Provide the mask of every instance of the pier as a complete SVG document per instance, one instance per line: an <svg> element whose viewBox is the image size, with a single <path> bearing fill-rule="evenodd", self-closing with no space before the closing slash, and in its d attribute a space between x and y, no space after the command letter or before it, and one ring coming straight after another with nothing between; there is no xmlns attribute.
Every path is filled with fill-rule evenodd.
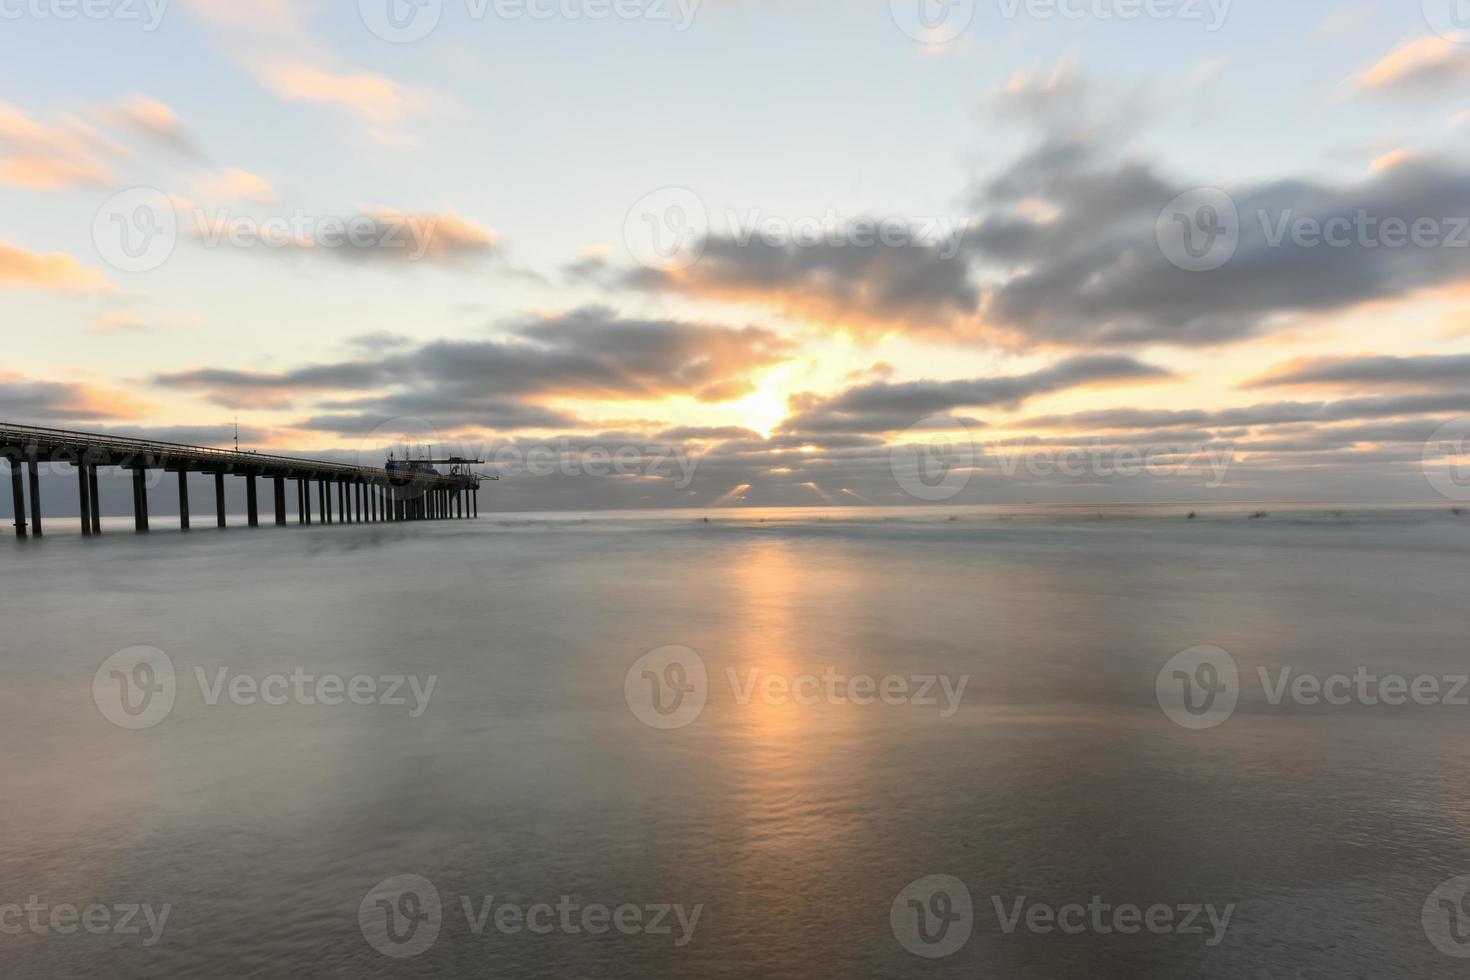
<svg viewBox="0 0 1470 980"><path fill-rule="evenodd" d="M178 473L180 528L188 530L192 523L187 476L192 473L213 476L216 526L226 527L225 492L226 478L245 480L248 526L260 526L258 482L270 481L273 491L273 523L282 527L288 523L287 481L295 482L296 518L299 525L375 523L478 518L478 490L484 477L467 469L480 460L456 459L442 461L456 466L451 474L369 467L57 429L0 423L0 455L9 463L17 538L44 535L39 469L41 462L75 466L81 530L84 535L101 534L97 468L112 467L131 472L135 530L149 531L148 470Z"/></svg>

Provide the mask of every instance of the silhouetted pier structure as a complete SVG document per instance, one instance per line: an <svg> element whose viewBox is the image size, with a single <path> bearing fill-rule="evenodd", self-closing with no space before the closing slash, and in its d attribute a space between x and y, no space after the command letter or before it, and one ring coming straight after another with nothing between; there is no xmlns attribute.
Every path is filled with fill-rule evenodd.
<svg viewBox="0 0 1470 980"><path fill-rule="evenodd" d="M69 464L76 468L81 531L86 535L101 534L97 468L108 466L131 471L136 531L149 530L147 471L156 470L178 473L180 527L190 528L188 473L212 475L217 526L226 527L225 477L245 480L248 525L259 526L257 480L271 480L274 491L274 524L288 524L286 482L295 480L298 524L309 525L313 520L312 486L316 485L315 518L321 523L370 523L478 518L478 490L484 477L467 469L480 460L452 459L456 471L448 475L369 467L65 430L0 423L0 453L10 464L16 536L43 535L39 471L41 462Z"/></svg>

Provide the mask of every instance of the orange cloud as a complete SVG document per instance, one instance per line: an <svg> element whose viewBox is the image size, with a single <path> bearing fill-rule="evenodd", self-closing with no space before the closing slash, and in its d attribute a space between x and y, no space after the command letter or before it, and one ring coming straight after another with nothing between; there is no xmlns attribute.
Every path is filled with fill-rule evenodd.
<svg viewBox="0 0 1470 980"><path fill-rule="evenodd" d="M1419 89L1460 84L1470 79L1470 48L1441 37L1429 37L1413 42L1394 51L1358 76L1357 82L1361 88L1374 91L1384 91L1398 89Z"/></svg>
<svg viewBox="0 0 1470 980"><path fill-rule="evenodd" d="M238 168L231 168L218 176L199 180L195 185L199 193L205 197L224 199L247 199L266 204L277 204L278 198L266 180L258 175Z"/></svg>
<svg viewBox="0 0 1470 980"><path fill-rule="evenodd" d="M107 157L125 155L128 151L80 120L69 118L54 127L38 122L12 106L0 102L0 184L30 190L55 191L81 185L103 185L112 179L112 170Z"/></svg>
<svg viewBox="0 0 1470 980"><path fill-rule="evenodd" d="M401 121L415 105L415 99L396 83L380 75L364 72L348 74L333 74L303 63L289 63L273 66L264 72L264 81L276 94L288 100L337 105L348 109L367 122L378 124L393 124Z"/></svg>
<svg viewBox="0 0 1470 980"><path fill-rule="evenodd" d="M128 130L187 155L197 157L202 156L192 138L173 109L159 100L144 95L130 95L117 104L98 109L94 114L103 121L114 126Z"/></svg>
<svg viewBox="0 0 1470 980"><path fill-rule="evenodd" d="M108 291L112 288L105 278L97 271L83 267L76 259L63 253L38 254L0 241L0 285L4 285L74 292Z"/></svg>
<svg viewBox="0 0 1470 980"><path fill-rule="evenodd" d="M1371 165L1371 170L1376 173L1385 171L1416 159L1415 153L1407 149L1397 148L1384 154L1375 159Z"/></svg>
<svg viewBox="0 0 1470 980"><path fill-rule="evenodd" d="M88 328L90 332L103 334L127 331L144 330L146 326L144 319L133 314L118 312L114 312L99 317L90 324Z"/></svg>

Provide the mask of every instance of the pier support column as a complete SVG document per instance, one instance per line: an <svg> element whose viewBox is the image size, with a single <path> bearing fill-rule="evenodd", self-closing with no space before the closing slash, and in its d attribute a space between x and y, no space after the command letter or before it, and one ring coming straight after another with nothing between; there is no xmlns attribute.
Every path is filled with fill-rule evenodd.
<svg viewBox="0 0 1470 980"><path fill-rule="evenodd" d="M471 495L472 513L472 518L477 519L478 515L478 488L474 488Z"/></svg>
<svg viewBox="0 0 1470 980"><path fill-rule="evenodd" d="M27 525L21 458L17 455L10 458L14 522L16 536L23 539L27 537Z"/></svg>
<svg viewBox="0 0 1470 980"><path fill-rule="evenodd" d="M246 474L248 525L253 528L259 525L257 501L256 479L254 474Z"/></svg>
<svg viewBox="0 0 1470 980"><path fill-rule="evenodd" d="M94 535L101 535L100 516L100 500L96 464L86 465L91 529Z"/></svg>
<svg viewBox="0 0 1470 980"><path fill-rule="evenodd" d="M287 512L285 494L285 477L277 475L273 479L273 484L275 511L275 522L277 526L285 526L287 522Z"/></svg>
<svg viewBox="0 0 1470 980"><path fill-rule="evenodd" d="M308 523L308 508L306 505L306 481L297 478L296 484L298 503L298 524L303 526Z"/></svg>
<svg viewBox="0 0 1470 980"><path fill-rule="evenodd" d="M28 469L30 504L32 531L35 537L43 537L42 522L42 516L39 486L39 466L37 453L33 450L28 461Z"/></svg>
<svg viewBox="0 0 1470 980"><path fill-rule="evenodd" d="M135 530L140 533L149 531L149 518L147 502L146 470L135 466L132 470L132 477L135 519Z"/></svg>
<svg viewBox="0 0 1470 980"><path fill-rule="evenodd" d="M79 458L76 464L78 484L79 511L81 532L84 536L90 536L92 532L91 525L91 509L89 499L89 490L87 476L87 467L84 459Z"/></svg>
<svg viewBox="0 0 1470 980"><path fill-rule="evenodd" d="M187 471L179 469L178 476L179 510L181 530L190 530L190 516L187 477Z"/></svg>
<svg viewBox="0 0 1470 980"><path fill-rule="evenodd" d="M221 471L214 474L217 517L217 527L222 528L226 527L226 503L225 498L224 475Z"/></svg>
<svg viewBox="0 0 1470 980"><path fill-rule="evenodd" d="M327 524L326 511L327 499L324 482L320 480L317 481L317 497L318 517L319 523Z"/></svg>

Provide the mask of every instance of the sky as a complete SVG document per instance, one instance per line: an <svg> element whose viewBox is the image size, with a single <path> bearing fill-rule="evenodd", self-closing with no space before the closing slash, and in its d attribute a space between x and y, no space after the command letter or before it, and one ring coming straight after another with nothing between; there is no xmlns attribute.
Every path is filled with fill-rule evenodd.
<svg viewBox="0 0 1470 980"><path fill-rule="evenodd" d="M1470 486L1470 3L1454 0L1345 3L1197 0L0 0L0 317L0 420L213 445L254 449L379 464L390 445L483 457L507 509L1294 500L1468 503Z"/></svg>

